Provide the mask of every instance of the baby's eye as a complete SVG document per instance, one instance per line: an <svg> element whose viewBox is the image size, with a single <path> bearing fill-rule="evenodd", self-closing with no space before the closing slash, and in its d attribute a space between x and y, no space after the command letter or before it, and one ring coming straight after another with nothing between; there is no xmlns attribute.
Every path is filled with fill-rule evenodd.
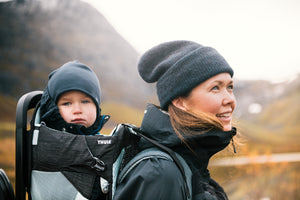
<svg viewBox="0 0 300 200"><path fill-rule="evenodd" d="M65 102L60 105L67 106L71 105L71 103L69 102Z"/></svg>
<svg viewBox="0 0 300 200"><path fill-rule="evenodd" d="M91 103L91 101L89 100L83 100L82 103L85 104Z"/></svg>

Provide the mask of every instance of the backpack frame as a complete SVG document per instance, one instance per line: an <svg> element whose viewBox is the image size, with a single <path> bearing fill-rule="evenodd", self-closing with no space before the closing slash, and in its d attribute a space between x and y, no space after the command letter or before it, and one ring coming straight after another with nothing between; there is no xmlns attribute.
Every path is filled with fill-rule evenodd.
<svg viewBox="0 0 300 200"><path fill-rule="evenodd" d="M28 135L32 130L30 128L28 131L28 121L30 121L28 118L30 110L34 109L39 101L43 93L42 91L33 91L23 95L19 100L17 104L16 115L16 128L15 132L16 152L15 163L16 161L15 178L15 192L17 200L26 200L26 193L28 194L28 198L31 199L29 190L30 186L30 177L31 169L30 171L31 161L31 154L30 156L31 148L31 141Z"/></svg>

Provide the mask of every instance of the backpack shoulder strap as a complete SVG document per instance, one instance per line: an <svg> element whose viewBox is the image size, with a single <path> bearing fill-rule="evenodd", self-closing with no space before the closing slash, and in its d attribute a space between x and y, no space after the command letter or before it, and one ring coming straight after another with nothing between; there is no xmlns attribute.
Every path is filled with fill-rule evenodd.
<svg viewBox="0 0 300 200"><path fill-rule="evenodd" d="M155 147L153 148L149 148L142 151L136 155L133 159L128 162L120 173L117 179L117 183L118 183L122 182L125 177L129 174L132 169L136 167L139 163L147 159L153 158L154 157L171 161L175 162L173 158L167 153ZM186 194L192 194L192 187L191 183L192 173L189 167L186 162L179 154L175 153L184 170L186 182L187 184L187 189ZM191 200L191 195L185 195L187 196L187 200Z"/></svg>
<svg viewBox="0 0 300 200"><path fill-rule="evenodd" d="M179 169L183 177L185 184L185 190L187 198L187 199L191 199L192 198L191 179L192 173L185 161L181 156L168 147L163 145L156 141L146 136L146 135L141 129L136 127L129 124L124 124L124 126L127 126L128 130L133 134L137 135L151 143L160 150L167 153L173 160ZM188 171L190 171L190 174L186 174L186 170L189 169ZM190 178L186 177L186 175L190 175ZM182 165L184 164L185 166ZM180 156L180 160L179 158Z"/></svg>
<svg viewBox="0 0 300 200"><path fill-rule="evenodd" d="M190 200L192 199L192 172L190 168L182 156L181 156L177 153L175 153L178 159L183 167L185 175L187 186L189 196L187 196L187 199Z"/></svg>
<svg viewBox="0 0 300 200"><path fill-rule="evenodd" d="M151 148L143 150L139 153L133 158L128 162L122 170L118 177L117 183L119 183L123 181L123 180L132 169L136 167L139 163L145 160L155 157L167 160L173 161L173 159L166 153L156 148Z"/></svg>

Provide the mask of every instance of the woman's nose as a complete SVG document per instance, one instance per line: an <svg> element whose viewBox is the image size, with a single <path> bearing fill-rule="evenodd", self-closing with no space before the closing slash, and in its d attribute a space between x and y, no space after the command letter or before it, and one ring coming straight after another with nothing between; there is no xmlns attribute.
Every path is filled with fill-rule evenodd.
<svg viewBox="0 0 300 200"><path fill-rule="evenodd" d="M231 104L235 104L235 100L236 102L235 97L233 93L234 92L230 92L226 91L224 95L223 102L224 105Z"/></svg>

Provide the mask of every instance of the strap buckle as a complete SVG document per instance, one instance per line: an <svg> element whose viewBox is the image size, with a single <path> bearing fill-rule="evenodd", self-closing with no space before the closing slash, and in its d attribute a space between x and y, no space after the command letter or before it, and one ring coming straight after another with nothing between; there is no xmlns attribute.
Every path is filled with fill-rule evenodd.
<svg viewBox="0 0 300 200"><path fill-rule="evenodd" d="M106 166L104 162L98 158L97 157L93 157L95 164L92 166L90 167L96 170L98 172L103 172L106 168Z"/></svg>

